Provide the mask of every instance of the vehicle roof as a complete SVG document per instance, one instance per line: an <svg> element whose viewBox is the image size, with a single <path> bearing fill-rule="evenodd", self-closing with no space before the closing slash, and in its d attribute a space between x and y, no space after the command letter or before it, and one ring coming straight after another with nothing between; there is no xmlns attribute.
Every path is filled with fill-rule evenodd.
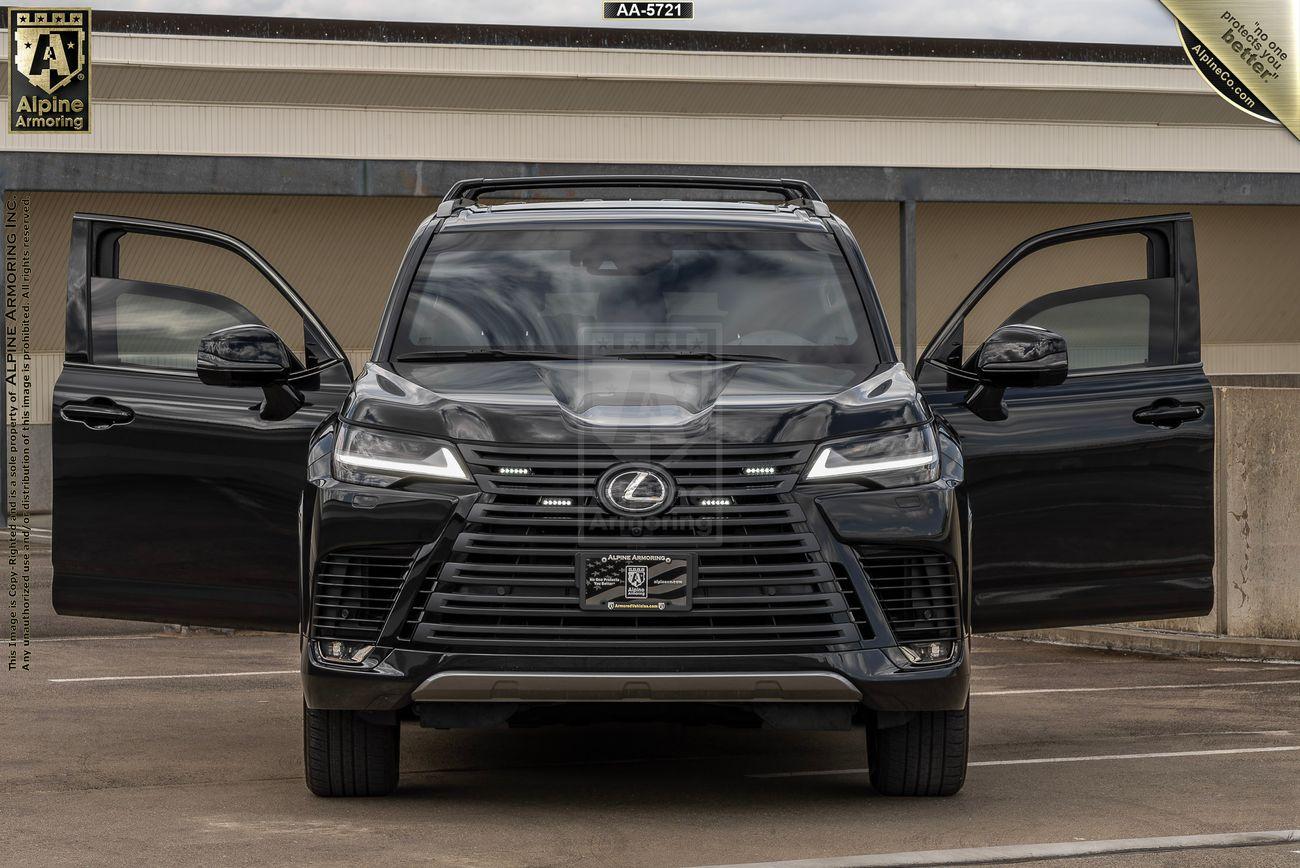
<svg viewBox="0 0 1300 868"><path fill-rule="evenodd" d="M804 208L785 204L752 202L660 199L646 200L583 199L566 201L509 202L490 205L478 204L458 210L443 225L443 230L484 228L525 224L595 222L660 222L741 225L751 228L777 228L826 231L826 224Z"/></svg>

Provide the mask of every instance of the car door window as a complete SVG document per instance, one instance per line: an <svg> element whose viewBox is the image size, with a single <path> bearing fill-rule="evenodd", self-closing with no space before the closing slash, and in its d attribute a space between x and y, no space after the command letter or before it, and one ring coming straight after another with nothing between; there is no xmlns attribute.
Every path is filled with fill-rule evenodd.
<svg viewBox="0 0 1300 868"><path fill-rule="evenodd" d="M1142 291L1050 304L1033 314L1019 317L1016 321L1045 328L1066 337L1071 371L1087 371L1115 367L1145 366L1152 362L1152 301Z"/></svg>
<svg viewBox="0 0 1300 868"><path fill-rule="evenodd" d="M1178 350L1176 333L1178 296L1166 259L1150 246L1161 242L1136 230L1064 241L1040 249L1017 260L993 282L963 318L948 355L935 356L955 366L969 367L980 345L998 327L1011 324L1034 325L1054 331L1066 338L1071 376L1174 364Z"/></svg>
<svg viewBox="0 0 1300 868"><path fill-rule="evenodd" d="M200 340L214 330L234 325L261 324L273 328L301 363L304 341L302 317L248 260L232 252L189 239L128 232L115 239L116 277L96 276L90 280L90 360L95 364L194 372Z"/></svg>
<svg viewBox="0 0 1300 868"><path fill-rule="evenodd" d="M212 331L234 325L259 323L259 319L241 305L217 295L184 287L135 281L100 278L93 281L91 297L92 362L96 364L194 371L200 339Z"/></svg>

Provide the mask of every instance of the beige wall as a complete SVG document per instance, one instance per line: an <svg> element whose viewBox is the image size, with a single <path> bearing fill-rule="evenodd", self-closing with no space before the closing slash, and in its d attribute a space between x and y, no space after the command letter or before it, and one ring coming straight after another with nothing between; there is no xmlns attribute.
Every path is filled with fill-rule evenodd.
<svg viewBox="0 0 1300 868"><path fill-rule="evenodd" d="M34 304L33 350L51 356L41 361L39 387L47 397L62 347L66 265L70 219L75 210L161 219L197 224L235 234L263 253L307 299L346 349L364 352L372 344L381 310L409 236L436 203L432 199L40 193L33 200ZM1294 303L1300 266L1300 207L1207 206L1189 208L1195 216L1201 274L1203 343L1207 367L1213 373L1300 371L1300 306ZM918 337L922 346L969 289L1009 249L1028 235L1057 226L1116 217L1184 210L1181 206L924 204L918 208ZM887 315L898 339L898 207L891 203L835 203L834 208L849 223L864 250ZM203 261L156 248L124 263L135 276L212 288L227 288L256 311L255 299L268 297L259 281L225 254ZM1097 254L1097 248L1078 244L1030 261L1015 273L1021 295L1126 277L1130 256Z"/></svg>
<svg viewBox="0 0 1300 868"><path fill-rule="evenodd" d="M317 197L41 193L33 196L34 311L33 348L38 351L61 351L63 344L63 309L66 296L66 269L71 218L75 211L142 217L200 225L234 234L262 253L306 299L346 349L372 346L380 314L406 246L416 227L437 203L427 199L395 198L362 199ZM257 278L238 265L235 257L221 253L201 261L163 255L163 248L155 246L135 269L134 278L156 273L154 280L197 283L192 277L208 273L205 264L223 264L227 267L196 288L215 289L218 281L227 281L244 302L261 295Z"/></svg>
<svg viewBox="0 0 1300 868"><path fill-rule="evenodd" d="M1292 348L1300 344L1300 305L1294 303L1300 282L1300 207L1270 206L1099 205L923 204L918 208L918 329L922 343L936 330L953 306L1007 250L1028 236L1054 227L1120 217L1190 211L1195 221L1201 292L1202 340L1212 357L1219 347L1234 349L1242 372L1298 370ZM1052 289L1104 281L1120 267L1085 244L1078 244L1077 256L1055 256L1050 261L1061 277L1044 270L1037 273Z"/></svg>
<svg viewBox="0 0 1300 868"><path fill-rule="evenodd" d="M95 41L95 118L92 133L42 135L41 150L76 152L564 162L967 167L1284 172L1300 171L1300 154L1287 131L1232 109L1188 65L782 53L409 44L104 33ZM31 138L0 131L0 149L30 149Z"/></svg>

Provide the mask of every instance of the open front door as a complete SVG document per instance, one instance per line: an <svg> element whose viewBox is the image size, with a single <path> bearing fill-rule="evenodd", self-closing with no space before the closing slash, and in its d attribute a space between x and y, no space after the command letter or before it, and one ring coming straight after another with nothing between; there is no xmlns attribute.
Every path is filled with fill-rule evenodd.
<svg viewBox="0 0 1300 868"><path fill-rule="evenodd" d="M291 631L299 623L299 512L306 485L307 441L312 430L342 403L352 379L344 352L279 274L252 249L233 237L194 227L125 218L78 215L73 220L69 266L65 365L55 387L52 426L54 473L53 600L62 614ZM265 386L207 385L195 373L200 341L214 331L231 328L234 365L253 333L277 351L282 378Z"/></svg>
<svg viewBox="0 0 1300 868"><path fill-rule="evenodd" d="M1027 240L1012 251L983 279L923 353L916 376L935 412L957 431L963 449L972 522L973 627L982 631L1116 622L1207 613L1213 604L1213 401L1200 359L1198 284L1191 217L1184 214L1090 224L1052 231ZM1009 324L1037 326L1065 337L1069 375L1055 385L979 389L982 344L995 328ZM1082 273L1106 281L1078 287Z"/></svg>

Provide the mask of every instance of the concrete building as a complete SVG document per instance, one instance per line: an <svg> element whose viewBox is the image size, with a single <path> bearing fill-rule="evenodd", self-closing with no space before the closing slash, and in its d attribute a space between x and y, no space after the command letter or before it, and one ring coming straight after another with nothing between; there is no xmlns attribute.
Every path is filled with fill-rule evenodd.
<svg viewBox="0 0 1300 868"><path fill-rule="evenodd" d="M1042 229L1117 216L1188 210L1195 216L1201 272L1204 357L1210 374L1222 377L1300 372L1300 307L1293 302L1300 255L1300 146L1288 132L1238 111L1209 89L1176 47L965 40L424 24L94 12L92 134L2 135L0 189L31 200L34 254L37 454L34 507L49 506L48 433L50 392L61 365L65 268L70 215L76 210L176 220L228 231L255 246L296 286L355 357L367 353L395 270L410 233L452 181L462 177L620 170L799 177L811 180L851 226L865 249L901 349L912 358L962 296L1009 247ZM1112 279L1109 258L1077 254L1045 264L1029 278L1078 285ZM156 279L198 272L211 279L239 279L159 250L146 257Z"/></svg>

